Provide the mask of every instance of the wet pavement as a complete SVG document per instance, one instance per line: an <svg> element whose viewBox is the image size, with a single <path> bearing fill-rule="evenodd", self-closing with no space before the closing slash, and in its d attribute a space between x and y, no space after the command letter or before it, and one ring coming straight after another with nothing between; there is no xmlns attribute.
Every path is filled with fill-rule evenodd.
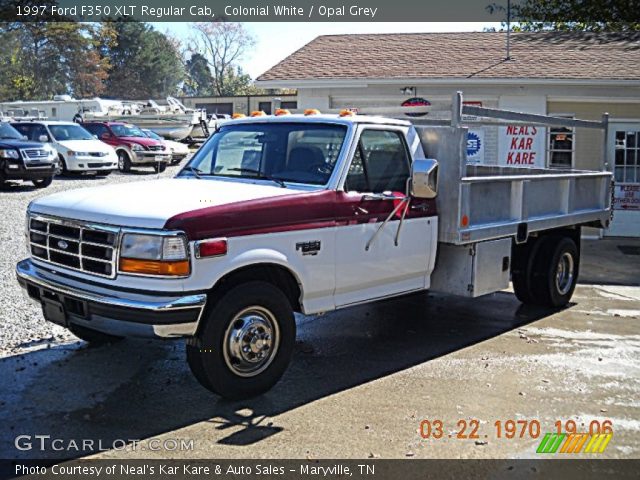
<svg viewBox="0 0 640 480"><path fill-rule="evenodd" d="M640 458L640 256L618 246L640 247L640 241L627 239L584 242L581 279L570 307L559 311L523 307L508 290L473 300L426 293L318 316L298 318L298 343L292 364L279 384L263 397L241 402L227 402L203 389L189 373L182 343L127 340L107 347L89 348L82 342L32 341L19 346L0 361L0 457L79 457L105 448L98 456L115 458L532 458L543 434L555 431L555 423L573 420L579 433L610 421L615 435L601 458ZM64 450L56 452L46 439L43 452L34 435L51 435ZM540 424L540 438L531 438L529 425ZM511 421L518 426L514 438L508 438ZM432 424L432 438L425 438L427 423ZM19 442L24 451L16 448L15 437L26 434ZM94 442L81 453L83 439Z"/></svg>

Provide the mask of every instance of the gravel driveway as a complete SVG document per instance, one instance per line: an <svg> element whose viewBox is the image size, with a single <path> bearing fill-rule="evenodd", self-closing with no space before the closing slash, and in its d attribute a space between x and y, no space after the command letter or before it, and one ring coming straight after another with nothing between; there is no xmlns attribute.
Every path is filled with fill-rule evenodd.
<svg viewBox="0 0 640 480"><path fill-rule="evenodd" d="M92 175L61 177L57 177L49 187L44 189L35 189L30 182L8 184L0 193L0 203L2 209L0 223L0 357L40 344L52 344L77 340L72 334L65 329L44 321L39 308L27 301L16 281L14 272L16 263L27 256L24 233L25 213L29 202L37 198L62 191L108 184L144 181L173 176L179 171L180 166L169 166L166 171L159 175L147 168L124 174L113 172L108 178L98 179Z"/></svg>

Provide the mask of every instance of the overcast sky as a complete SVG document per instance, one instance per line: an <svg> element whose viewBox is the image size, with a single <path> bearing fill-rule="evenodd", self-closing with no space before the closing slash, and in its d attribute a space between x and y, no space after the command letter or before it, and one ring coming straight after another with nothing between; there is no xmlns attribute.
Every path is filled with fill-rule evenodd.
<svg viewBox="0 0 640 480"><path fill-rule="evenodd" d="M500 27L500 23L456 22L434 23L396 23L368 22L348 23L344 22L324 23L265 23L245 23L247 29L255 36L257 43L253 52L249 52L241 62L243 68L254 78L270 68L284 58L316 37L322 35L352 33L397 33L432 32L482 31L484 27ZM168 31L179 37L183 38L189 35L189 23L154 23L156 28L162 31Z"/></svg>

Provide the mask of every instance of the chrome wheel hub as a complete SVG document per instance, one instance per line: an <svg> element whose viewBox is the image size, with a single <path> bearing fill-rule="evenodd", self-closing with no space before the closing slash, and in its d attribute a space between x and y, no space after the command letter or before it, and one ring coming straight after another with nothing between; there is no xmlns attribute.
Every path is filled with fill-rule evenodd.
<svg viewBox="0 0 640 480"><path fill-rule="evenodd" d="M561 295L567 294L570 290L573 283L574 271L574 262L573 257L570 253L566 252L560 257L556 272L556 288Z"/></svg>
<svg viewBox="0 0 640 480"><path fill-rule="evenodd" d="M251 377L257 375L266 369L274 358L279 346L279 330L274 315L268 310L262 307L254 306L245 309L238 313L231 321L225 333L223 348L224 359L228 367L234 374L244 377Z"/></svg>

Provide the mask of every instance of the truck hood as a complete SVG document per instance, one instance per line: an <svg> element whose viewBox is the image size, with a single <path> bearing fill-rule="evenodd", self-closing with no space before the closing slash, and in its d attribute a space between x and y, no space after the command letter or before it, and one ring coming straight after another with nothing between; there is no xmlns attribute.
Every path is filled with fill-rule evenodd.
<svg viewBox="0 0 640 480"><path fill-rule="evenodd" d="M183 178L174 178L79 189L54 194L33 201L30 207L30 212L59 217L118 226L142 228L163 228L167 220L176 215L206 208L244 201L297 194L299 190L268 185L205 179Z"/></svg>
<svg viewBox="0 0 640 480"><path fill-rule="evenodd" d="M64 141L60 141L57 143L67 149L77 152L100 152L109 153L114 151L112 147L98 140L66 140Z"/></svg>

